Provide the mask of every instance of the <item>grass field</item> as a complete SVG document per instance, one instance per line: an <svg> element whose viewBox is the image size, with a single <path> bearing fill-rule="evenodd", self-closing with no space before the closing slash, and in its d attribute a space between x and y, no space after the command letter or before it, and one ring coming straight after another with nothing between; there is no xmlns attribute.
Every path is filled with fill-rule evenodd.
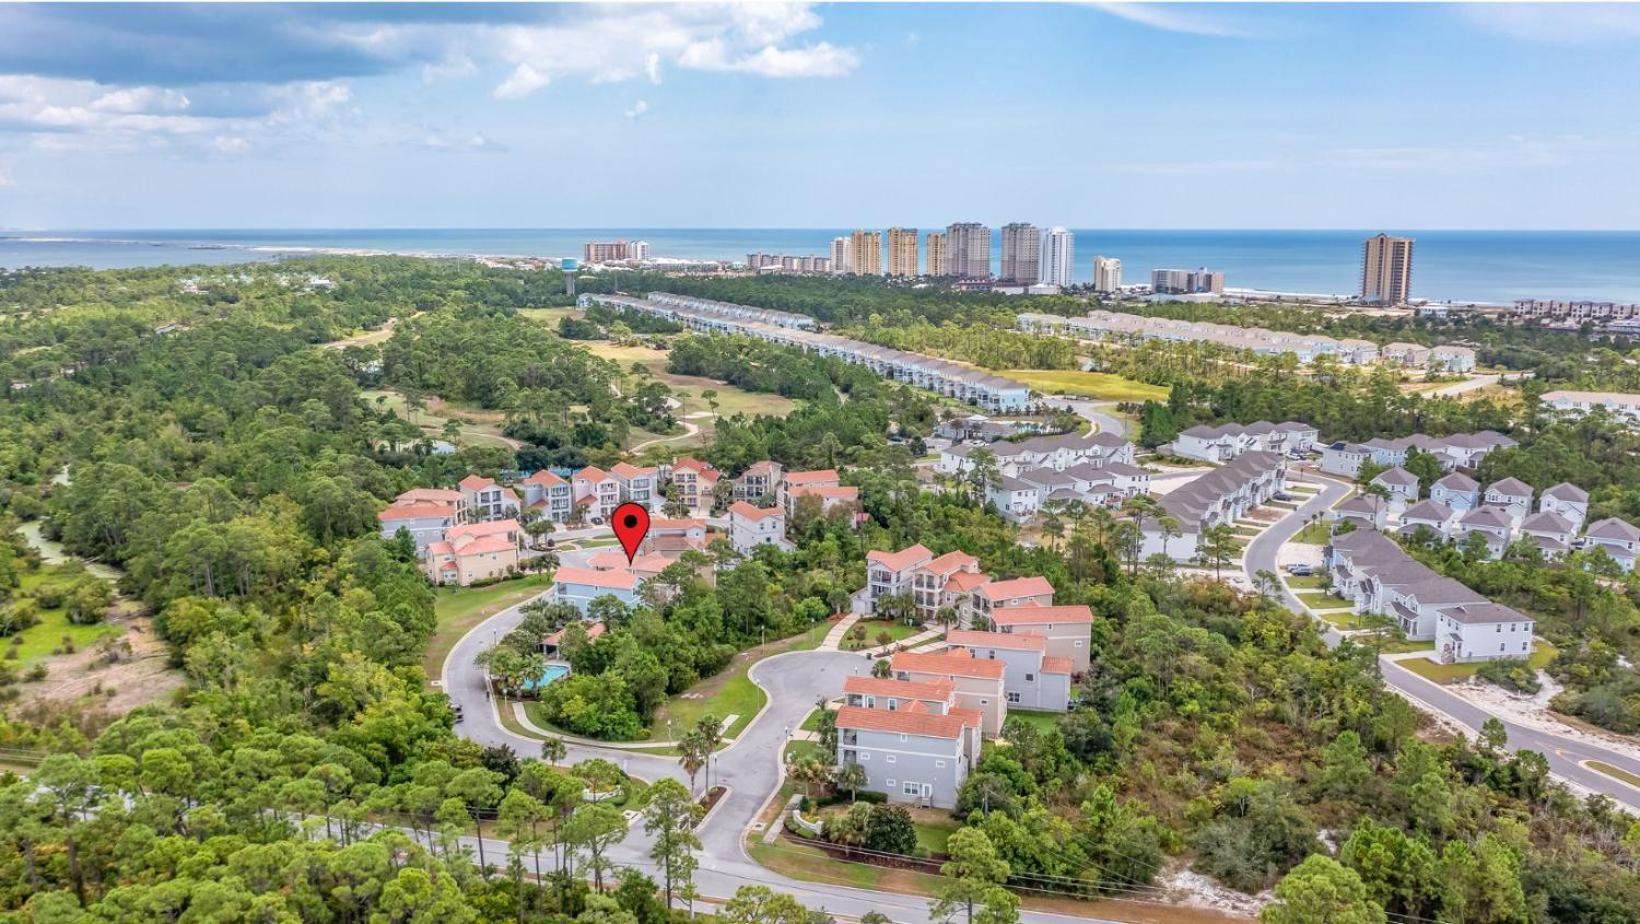
<svg viewBox="0 0 1640 924"><path fill-rule="evenodd" d="M929 853L944 853L950 837L961 827L955 819L936 820L925 820L920 818L914 822L917 838L918 847Z"/></svg>
<svg viewBox="0 0 1640 924"><path fill-rule="evenodd" d="M1085 396L1103 400L1122 401L1167 400L1168 390L1163 387L1136 382L1124 377L1107 373L1064 370L1039 370L1015 369L1003 371L999 374L1019 381L1039 391L1050 394Z"/></svg>
<svg viewBox="0 0 1640 924"><path fill-rule="evenodd" d="M1327 579L1323 575L1301 576L1286 575L1285 580L1289 587L1295 589L1319 589L1325 587Z"/></svg>
<svg viewBox="0 0 1640 924"><path fill-rule="evenodd" d="M1468 679L1476 675L1482 662L1442 664L1422 658L1399 661L1398 663L1403 667L1427 679L1444 684L1452 683ZM1553 659L1559 651L1550 643L1541 639L1536 642L1534 650L1527 663L1532 669L1541 669Z"/></svg>
<svg viewBox="0 0 1640 924"><path fill-rule="evenodd" d="M908 625L902 622L885 620L862 620L854 626L866 626L866 634L864 643L858 643L846 636L841 646L842 650L855 651L898 642L925 631L921 625ZM879 639L879 635L886 631L890 637L887 643L883 642Z"/></svg>
<svg viewBox="0 0 1640 924"><path fill-rule="evenodd" d="M1634 787L1640 788L1640 776L1598 760L1592 760L1585 762L1589 767Z"/></svg>
<svg viewBox="0 0 1640 924"><path fill-rule="evenodd" d="M728 668L716 675L701 681L683 693L673 697L657 711L650 726L648 737L657 740L672 740L667 737L669 731L680 736L708 713L722 719L730 715L738 715L735 725L726 730L726 738L734 738L747 727L766 702L767 696L748 677L750 666L765 658L785 651L810 649L821 641L831 624L823 622L802 633L754 648L737 656Z"/></svg>
<svg viewBox="0 0 1640 924"><path fill-rule="evenodd" d="M398 416L420 427L430 438L439 439L443 437L443 429L447 421L455 420L460 428L459 441L476 445L499 445L512 447L513 443L503 436L500 429L505 417L500 411L491 411L444 401L436 397L428 397L426 406L410 413L401 394L392 389L371 389L360 392L367 402L386 408Z"/></svg>
<svg viewBox="0 0 1640 924"><path fill-rule="evenodd" d="M1351 607L1351 601L1329 596L1324 593L1311 592L1295 594L1299 599L1312 609L1322 610L1345 609Z"/></svg>
<svg viewBox="0 0 1640 924"><path fill-rule="evenodd" d="M0 642L0 655L15 651L16 657L5 656L5 663L21 668L49 656L60 646L64 638L70 639L75 650L81 650L108 636L117 636L125 633L123 628L105 623L89 625L76 625L69 623L64 608L39 609L40 623ZM22 574L16 591L19 596L30 594L43 588L67 588L76 582L82 573L47 564L39 570Z"/></svg>
<svg viewBox="0 0 1640 924"><path fill-rule="evenodd" d="M1057 728L1059 720L1064 716L1060 713L1046 712L1037 712L1014 709L1010 709L1008 713L1009 720L1016 719L1023 723L1034 727L1041 731L1046 731Z"/></svg>
<svg viewBox="0 0 1640 924"><path fill-rule="evenodd" d="M475 626L490 616L536 595L551 585L550 575L535 574L479 588L440 587L435 590L436 627L424 659L424 667L430 679L437 679L441 674L443 663L456 642Z"/></svg>
<svg viewBox="0 0 1640 924"><path fill-rule="evenodd" d="M518 316L542 323L556 330L560 319L567 317L579 318L584 316L584 311L578 308L570 307L559 307L555 308L537 308L519 309Z"/></svg>
<svg viewBox="0 0 1640 924"><path fill-rule="evenodd" d="M1319 521L1306 526L1294 536L1292 542L1320 545L1327 545L1330 541L1330 533L1329 524Z"/></svg>

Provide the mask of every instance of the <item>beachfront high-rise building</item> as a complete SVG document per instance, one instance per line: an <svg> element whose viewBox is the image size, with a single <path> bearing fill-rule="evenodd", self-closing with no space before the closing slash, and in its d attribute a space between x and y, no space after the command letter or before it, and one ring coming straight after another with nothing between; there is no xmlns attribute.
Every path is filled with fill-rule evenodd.
<svg viewBox="0 0 1640 924"><path fill-rule="evenodd" d="M1042 232L1040 251L1041 259L1040 282L1067 288L1072 284L1074 259L1074 234L1062 227L1055 227Z"/></svg>
<svg viewBox="0 0 1640 924"><path fill-rule="evenodd" d="M1361 296L1364 301L1385 305L1404 305L1409 299L1414 239L1394 236L1381 233L1364 241L1363 250Z"/></svg>
<svg viewBox="0 0 1640 924"><path fill-rule="evenodd" d="M893 227L888 231L888 275L895 277L915 277L919 275L918 266L918 232L916 228Z"/></svg>
<svg viewBox="0 0 1640 924"><path fill-rule="evenodd" d="M1155 269L1152 274L1152 291L1157 294L1222 294L1224 287L1224 272L1202 268L1195 270L1169 269Z"/></svg>
<svg viewBox="0 0 1640 924"><path fill-rule="evenodd" d="M946 231L949 275L958 279L984 279L990 277L991 229L978 223L965 222L949 225Z"/></svg>
<svg viewBox="0 0 1640 924"><path fill-rule="evenodd" d="M947 238L944 232L929 232L926 236L926 275L937 277L950 275L949 262L949 256L947 248Z"/></svg>
<svg viewBox="0 0 1640 924"><path fill-rule="evenodd" d="M1039 281L1041 270L1041 231L1029 223L1015 222L1002 227L1000 280L1020 284L1031 285Z"/></svg>
<svg viewBox="0 0 1640 924"><path fill-rule="evenodd" d="M1093 289L1100 294L1109 294L1119 292L1121 284L1121 261L1117 258L1106 257L1101 255L1095 257L1093 263Z"/></svg>
<svg viewBox="0 0 1640 924"><path fill-rule="evenodd" d="M634 241L619 240L610 242L586 242L583 246L583 263L601 263L630 260L639 261L646 259L648 246L646 241Z"/></svg>
<svg viewBox="0 0 1640 924"><path fill-rule="evenodd" d="M855 230L851 236L852 263L850 272L857 275L882 275L882 233L877 231Z"/></svg>
<svg viewBox="0 0 1640 924"><path fill-rule="evenodd" d="M830 246L830 262L831 272L835 274L845 274L852 271L852 238L839 236L833 239Z"/></svg>

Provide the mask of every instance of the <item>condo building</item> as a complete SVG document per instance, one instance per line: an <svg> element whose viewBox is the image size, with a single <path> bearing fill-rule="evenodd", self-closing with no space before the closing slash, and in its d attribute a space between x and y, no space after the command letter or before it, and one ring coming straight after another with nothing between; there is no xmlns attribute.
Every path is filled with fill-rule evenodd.
<svg viewBox="0 0 1640 924"><path fill-rule="evenodd" d="M1032 224L1016 222L1005 225L1002 229L1000 281L1029 285L1038 282L1041 274L1042 256L1042 233Z"/></svg>
<svg viewBox="0 0 1640 924"><path fill-rule="evenodd" d="M1113 294L1120 291L1121 283L1121 262L1119 258L1100 256L1094 257L1093 268L1093 285L1095 292L1101 294Z"/></svg>
<svg viewBox="0 0 1640 924"><path fill-rule="evenodd" d="M951 224L946 231L949 275L958 279L984 279L990 277L991 239L991 230L982 224L969 222Z"/></svg>
<svg viewBox="0 0 1640 924"><path fill-rule="evenodd" d="M1054 227L1043 232L1040 249L1041 259L1040 282L1065 288L1072 284L1074 273L1074 234L1063 227Z"/></svg>
<svg viewBox="0 0 1640 924"><path fill-rule="evenodd" d="M918 241L918 232L916 228L908 228L894 227L888 231L888 252L889 258L888 275L894 277L915 277L919 276Z"/></svg>
<svg viewBox="0 0 1640 924"><path fill-rule="evenodd" d="M583 263L600 263L622 261L640 261L647 258L648 244L644 241L633 241L620 240L611 242L586 242L583 246Z"/></svg>
<svg viewBox="0 0 1640 924"><path fill-rule="evenodd" d="M882 257L882 233L877 231L857 230L850 236L852 260L850 272L856 275L868 275L879 276L883 274Z"/></svg>
<svg viewBox="0 0 1640 924"><path fill-rule="evenodd" d="M1381 233L1366 240L1363 245L1361 296L1364 301L1385 305L1404 305L1409 299L1414 239L1394 236Z"/></svg>
<svg viewBox="0 0 1640 924"><path fill-rule="evenodd" d="M926 275L937 277L951 275L950 268L946 234L942 232L929 232L926 236Z"/></svg>
<svg viewBox="0 0 1640 924"><path fill-rule="evenodd" d="M833 239L830 245L829 258L831 272L835 274L846 274L852 272L853 256L853 243L850 237L839 236Z"/></svg>

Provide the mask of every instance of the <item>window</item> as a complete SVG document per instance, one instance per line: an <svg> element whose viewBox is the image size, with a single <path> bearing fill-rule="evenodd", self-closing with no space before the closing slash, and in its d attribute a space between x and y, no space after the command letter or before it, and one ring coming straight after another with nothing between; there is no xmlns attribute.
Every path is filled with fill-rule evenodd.
<svg viewBox="0 0 1640 924"><path fill-rule="evenodd" d="M885 781L887 787L891 789L896 785L896 781L893 779L889 779Z"/></svg>
<svg viewBox="0 0 1640 924"><path fill-rule="evenodd" d="M1030 673L1026 673L1024 678L1027 683L1035 682L1034 674Z"/></svg>
<svg viewBox="0 0 1640 924"><path fill-rule="evenodd" d="M870 761L870 752L861 752L858 759L862 762Z"/></svg>
<svg viewBox="0 0 1640 924"><path fill-rule="evenodd" d="M1006 694L1007 702L1011 704L1017 704L1021 702L1021 695L1017 692L1009 692Z"/></svg>
<svg viewBox="0 0 1640 924"><path fill-rule="evenodd" d="M1074 641L1074 647L1079 649L1083 647L1083 640L1078 639Z"/></svg>
<svg viewBox="0 0 1640 924"><path fill-rule="evenodd" d="M942 760L935 760L935 768L944 768L946 765L946 761Z"/></svg>
<svg viewBox="0 0 1640 924"><path fill-rule="evenodd" d="M896 763L896 756L891 754L886 756L886 761L891 764Z"/></svg>
<svg viewBox="0 0 1640 924"><path fill-rule="evenodd" d="M920 791L920 784L913 781L905 781L902 786L902 794L908 796L917 796Z"/></svg>
<svg viewBox="0 0 1640 924"><path fill-rule="evenodd" d="M906 734L899 734L899 742L904 743L908 740Z"/></svg>

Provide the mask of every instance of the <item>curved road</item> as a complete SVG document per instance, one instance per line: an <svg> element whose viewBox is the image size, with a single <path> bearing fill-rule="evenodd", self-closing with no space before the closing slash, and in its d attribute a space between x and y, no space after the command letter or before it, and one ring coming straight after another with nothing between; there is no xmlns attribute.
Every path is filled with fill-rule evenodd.
<svg viewBox="0 0 1640 924"><path fill-rule="evenodd" d="M1394 691L1425 711L1441 714L1476 734L1487 719L1498 718L1507 730L1509 749L1536 750L1545 756L1554 775L1582 789L1602 793L1635 811L1640 811L1640 790L1582 764L1594 759L1640 775L1640 761L1576 737L1549 732L1515 723L1505 716L1494 716L1481 706L1455 694L1440 685L1411 672L1389 658L1380 658L1383 680ZM1350 493L1351 485L1315 475L1310 479L1322 485L1321 492L1255 538L1244 554L1244 570L1250 582L1260 569L1278 573L1277 551L1302 529L1311 516L1330 508ZM1301 615L1307 612L1283 585L1280 593L1283 604ZM1343 636L1329 624L1323 633L1328 645L1337 646Z"/></svg>

